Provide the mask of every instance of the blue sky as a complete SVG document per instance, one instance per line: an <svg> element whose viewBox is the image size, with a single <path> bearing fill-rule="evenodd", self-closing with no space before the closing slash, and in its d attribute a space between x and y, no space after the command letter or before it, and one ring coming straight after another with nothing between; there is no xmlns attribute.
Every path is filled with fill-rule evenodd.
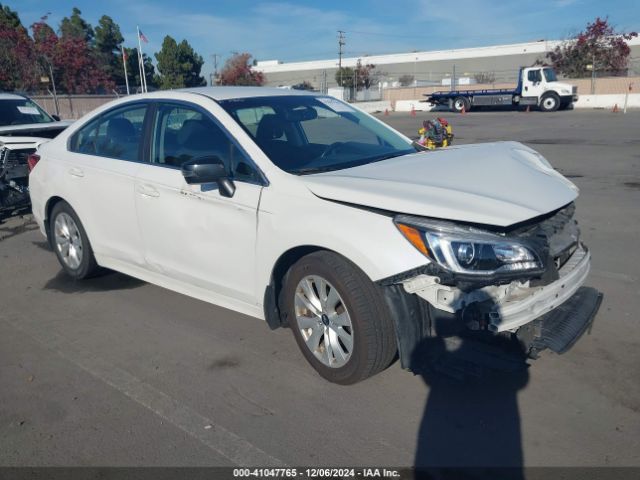
<svg viewBox="0 0 640 480"><path fill-rule="evenodd" d="M142 46L146 53L158 52L165 35L169 34L178 40L186 38L205 59L204 74L212 71L212 54L217 53L223 60L235 51L248 51L261 60L278 59L284 61L323 59L337 57L337 29L346 30L346 56L479 46L545 39L563 39L578 31L597 16L608 16L614 25L623 30L640 30L640 0L634 0L507 0L382 0L271 1L123 0L109 0L101 2L93 0L4 0L4 4L18 11L24 24L29 25L50 11L50 24L56 28L62 17L69 15L73 6L80 8L85 19L94 26L102 14L110 15L120 26L127 46L136 46L136 23L150 41Z"/></svg>

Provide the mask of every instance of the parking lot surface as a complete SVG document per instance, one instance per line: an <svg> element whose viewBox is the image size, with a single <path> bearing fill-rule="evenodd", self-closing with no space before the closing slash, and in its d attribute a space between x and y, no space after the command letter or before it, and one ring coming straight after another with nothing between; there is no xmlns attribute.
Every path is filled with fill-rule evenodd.
<svg viewBox="0 0 640 480"><path fill-rule="evenodd" d="M0 465L294 465L355 466L378 465L406 466L423 463L530 466L640 466L640 254L640 112L568 111L551 114L510 112L443 114L453 125L456 144L516 139L540 151L582 190L576 207L585 243L591 248L594 266L587 283L605 293L604 301L590 335L585 335L572 350L562 356L546 353L513 383L489 380L472 384L439 383L401 370L398 363L363 383L343 388L323 381L305 362L288 329L271 332L263 322L115 273L76 284L63 275L55 257L29 217L12 219L0 226ZM399 114L378 117L413 137L423 120L437 116L433 113Z"/></svg>

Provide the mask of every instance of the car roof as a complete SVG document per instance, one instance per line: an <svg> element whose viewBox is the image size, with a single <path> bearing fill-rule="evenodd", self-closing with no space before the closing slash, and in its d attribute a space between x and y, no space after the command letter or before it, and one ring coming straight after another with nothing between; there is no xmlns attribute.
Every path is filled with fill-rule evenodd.
<svg viewBox="0 0 640 480"><path fill-rule="evenodd" d="M318 95L318 92L314 92L291 89L276 88L270 87L250 87L228 86L222 86L218 87L201 87L177 90L179 91L195 93L207 96L215 100L222 100L272 96L310 95Z"/></svg>
<svg viewBox="0 0 640 480"><path fill-rule="evenodd" d="M24 100L26 97L22 95L18 94L0 92L0 100Z"/></svg>

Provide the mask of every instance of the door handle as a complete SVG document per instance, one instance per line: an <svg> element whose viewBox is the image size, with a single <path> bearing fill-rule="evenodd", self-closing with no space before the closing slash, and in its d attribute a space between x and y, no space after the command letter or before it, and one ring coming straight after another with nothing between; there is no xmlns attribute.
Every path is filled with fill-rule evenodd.
<svg viewBox="0 0 640 480"><path fill-rule="evenodd" d="M138 185L137 188L138 193L146 197L151 197L155 198L160 196L159 192L154 188L149 186L142 185Z"/></svg>
<svg viewBox="0 0 640 480"><path fill-rule="evenodd" d="M80 168L74 167L67 172L72 176L82 178L80 177L84 177L84 172Z"/></svg>

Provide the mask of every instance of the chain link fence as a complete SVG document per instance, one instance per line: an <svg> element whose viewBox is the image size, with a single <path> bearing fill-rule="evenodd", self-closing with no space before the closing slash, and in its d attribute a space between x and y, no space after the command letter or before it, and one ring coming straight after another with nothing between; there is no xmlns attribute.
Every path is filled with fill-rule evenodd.
<svg viewBox="0 0 640 480"><path fill-rule="evenodd" d="M371 86L368 90L360 89L356 90L353 86L345 85L348 93L345 97L355 101L365 101L381 99L419 99L424 94L432 93L439 90L450 90L454 84L457 89L467 88L474 89L514 88L518 82L519 68L468 68L463 61L459 64L450 61L447 68L430 69L427 63L409 63L377 66L371 73ZM608 94L625 93L631 84L632 91L640 92L640 57L631 57L629 61L627 71L622 75L600 70L592 71L586 69L581 78L566 78L560 75L558 80L578 86L579 94ZM337 87L335 79L337 69L326 69L322 70L283 72L276 74L266 74L269 86L283 86L297 84L307 80L318 92L327 93L329 89Z"/></svg>

